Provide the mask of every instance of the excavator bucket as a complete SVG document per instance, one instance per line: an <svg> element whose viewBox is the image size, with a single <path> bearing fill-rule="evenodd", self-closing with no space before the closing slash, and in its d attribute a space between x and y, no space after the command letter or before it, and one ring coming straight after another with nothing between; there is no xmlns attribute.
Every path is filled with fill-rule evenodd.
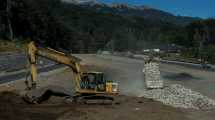
<svg viewBox="0 0 215 120"><path fill-rule="evenodd" d="M47 100L52 96L68 97L72 97L70 96L74 95L70 92L61 87L53 86L50 86L46 87L37 89L33 89L26 91L23 93L22 92L22 97L24 100L25 101L28 103L33 104L38 104L43 102Z"/></svg>

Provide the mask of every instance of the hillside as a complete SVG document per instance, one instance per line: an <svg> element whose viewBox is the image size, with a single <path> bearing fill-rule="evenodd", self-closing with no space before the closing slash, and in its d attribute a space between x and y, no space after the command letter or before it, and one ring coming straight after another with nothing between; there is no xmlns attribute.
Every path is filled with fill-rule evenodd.
<svg viewBox="0 0 215 120"><path fill-rule="evenodd" d="M155 8L145 5L136 6L134 5L122 4L118 3L112 4L107 4L101 3L95 0L85 0L77 2L76 0L63 0L69 3L75 4L81 6L81 7L97 11L98 12L105 13L109 13L121 15L126 16L132 16L141 17L148 20L158 22L156 21L168 22L173 24L185 26L192 22L197 20L201 20L201 18L194 17L180 16L176 16L172 14Z"/></svg>
<svg viewBox="0 0 215 120"><path fill-rule="evenodd" d="M61 2L58 0L36 0L38 1L30 0L13 0L14 3L11 9L12 13L11 18L12 25L14 32L15 36L19 39L24 38L29 38L37 40L41 43L49 46L55 48L59 48L59 47L77 52L94 52L100 49L108 49L113 48L120 51L127 50L136 50L141 49L145 46L156 46L163 42L168 42L172 35L180 33L180 31L183 31L182 27L169 23L160 21L156 22L145 19L141 17L131 16L124 16L115 14L107 13L103 13L81 7L77 5ZM117 47L114 45L118 45Z"/></svg>
<svg viewBox="0 0 215 120"><path fill-rule="evenodd" d="M214 50L214 36L215 32L214 30L215 20L212 19L208 20L199 20L195 18L175 16L169 13L153 8L146 6L131 6L115 4L116 5L107 5L91 1L85 2L70 3L59 0L11 0L10 18L15 40L19 41L34 40L41 44L57 49L64 49L75 52L84 53L94 53L100 50L129 51L140 51L147 48L160 48L164 46L175 45L181 48L182 53L192 57L198 58L201 54L205 56L214 56L207 53ZM6 25L7 27L7 22L2 22L0 19L2 27L0 29L1 33L7 32ZM4 39L8 37L4 34L0 36L0 37ZM203 46L200 52L200 47L201 43ZM163 47L167 50L169 47ZM211 59L211 57L207 57L207 59Z"/></svg>

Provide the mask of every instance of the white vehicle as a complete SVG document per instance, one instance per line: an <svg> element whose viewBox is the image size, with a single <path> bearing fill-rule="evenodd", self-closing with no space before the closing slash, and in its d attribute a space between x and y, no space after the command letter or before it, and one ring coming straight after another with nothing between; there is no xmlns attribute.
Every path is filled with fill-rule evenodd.
<svg viewBox="0 0 215 120"><path fill-rule="evenodd" d="M102 51L101 54L106 55L111 55L111 52L109 51Z"/></svg>

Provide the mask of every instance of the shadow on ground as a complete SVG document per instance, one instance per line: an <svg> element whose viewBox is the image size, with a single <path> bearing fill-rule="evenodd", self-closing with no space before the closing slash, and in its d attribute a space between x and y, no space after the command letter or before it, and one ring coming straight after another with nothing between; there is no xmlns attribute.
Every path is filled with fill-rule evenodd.
<svg viewBox="0 0 215 120"><path fill-rule="evenodd" d="M179 81L184 80L200 80L200 78L196 77L195 77L192 75L188 73L182 72L180 73L176 73L172 74L162 75L163 78L169 80Z"/></svg>

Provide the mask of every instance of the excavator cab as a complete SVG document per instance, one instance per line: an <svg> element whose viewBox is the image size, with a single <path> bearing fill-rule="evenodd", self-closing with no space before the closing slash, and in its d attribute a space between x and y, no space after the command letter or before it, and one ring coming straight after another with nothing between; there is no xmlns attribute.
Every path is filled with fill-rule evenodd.
<svg viewBox="0 0 215 120"><path fill-rule="evenodd" d="M83 73L81 80L81 89L89 89L101 91L105 91L105 87L106 81L105 82L103 73L97 72L89 72L87 73Z"/></svg>
<svg viewBox="0 0 215 120"><path fill-rule="evenodd" d="M86 72L82 74L81 83L80 81L81 90L84 91L84 90L88 91L96 91L100 93L102 92L111 93L117 93L118 91L118 84L111 81L107 81L105 78L103 73L101 72ZM92 92L88 92L90 93Z"/></svg>

